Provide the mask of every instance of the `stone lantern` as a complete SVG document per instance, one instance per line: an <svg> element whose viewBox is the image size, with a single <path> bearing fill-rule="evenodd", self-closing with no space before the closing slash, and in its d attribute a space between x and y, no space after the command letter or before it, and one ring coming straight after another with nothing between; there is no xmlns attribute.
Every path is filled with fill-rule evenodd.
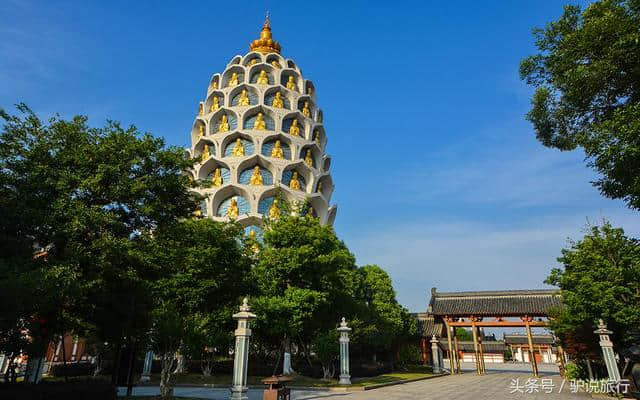
<svg viewBox="0 0 640 400"><path fill-rule="evenodd" d="M352 329L348 327L345 318L343 317L339 327L337 329L340 334L339 340L340 350L340 368L339 385L351 385L350 377L349 364L349 333Z"/></svg>
<svg viewBox="0 0 640 400"><path fill-rule="evenodd" d="M231 392L231 400L248 400L247 390L248 392L247 382L249 343L249 339L251 335L250 322L257 316L249 311L251 310L248 304L248 299L244 298L242 305L239 312L233 315L233 318L238 321L238 325L235 331L235 342L234 363Z"/></svg>
<svg viewBox="0 0 640 400"><path fill-rule="evenodd" d="M610 381L616 382L620 382L620 375L614 353L613 348L613 344L608 336L613 332L607 329L607 325L606 325L601 318L598 325L598 329L593 332L598 335L599 335L600 339L599 343L602 349L603 355L604 360L606 365Z"/></svg>

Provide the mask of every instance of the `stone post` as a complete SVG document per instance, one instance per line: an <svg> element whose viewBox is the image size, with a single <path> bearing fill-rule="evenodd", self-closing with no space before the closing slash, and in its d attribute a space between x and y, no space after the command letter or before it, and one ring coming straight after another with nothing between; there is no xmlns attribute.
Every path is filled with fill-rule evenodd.
<svg viewBox="0 0 640 400"><path fill-rule="evenodd" d="M339 378L339 385L351 385L349 370L349 333L352 329L348 327L345 318L343 317L339 327L337 329L340 334L339 340L340 350L340 368L341 372Z"/></svg>
<svg viewBox="0 0 640 400"><path fill-rule="evenodd" d="M433 368L433 373L441 373L442 371L440 361L440 355L438 343L440 343L435 335L433 335L431 341L432 358Z"/></svg>
<svg viewBox="0 0 640 400"><path fill-rule="evenodd" d="M154 355L153 351L149 350L146 354L143 366L143 371L140 380L142 382L150 381L151 372L153 357Z"/></svg>
<svg viewBox="0 0 640 400"><path fill-rule="evenodd" d="M233 315L233 318L238 321L238 325L235 331L235 341L234 364L230 399L237 400L248 400L247 374L248 368L249 339L251 335L250 321L256 318L256 315L250 312L251 309L248 304L248 299L244 298L242 305L239 312Z"/></svg>
<svg viewBox="0 0 640 400"><path fill-rule="evenodd" d="M602 349L603 355L604 360L606 365L610 381L616 382L620 382L620 375L616 361L615 356L613 349L613 344L608 336L613 332L608 330L606 325L601 318L599 321L598 329L593 332L599 335L600 339L599 343Z"/></svg>

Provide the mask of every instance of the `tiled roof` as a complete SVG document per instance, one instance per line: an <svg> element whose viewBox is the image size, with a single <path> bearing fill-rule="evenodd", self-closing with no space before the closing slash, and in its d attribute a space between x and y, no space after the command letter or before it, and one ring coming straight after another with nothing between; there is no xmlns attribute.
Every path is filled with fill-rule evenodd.
<svg viewBox="0 0 640 400"><path fill-rule="evenodd" d="M429 307L430 311L437 316L518 316L522 315L537 316L547 316L550 309L563 305L558 290L521 290L499 291L455 292L437 292L434 287Z"/></svg>
<svg viewBox="0 0 640 400"><path fill-rule="evenodd" d="M440 321L436 322L433 315L425 313L417 313L413 315L417 318L417 324L418 334L422 337L430 338L434 335L440 337L442 333L443 329L443 323Z"/></svg>
<svg viewBox="0 0 640 400"><path fill-rule="evenodd" d="M504 339L505 343L510 344L528 344L528 340L526 335L522 335L510 334L509 335L505 334ZM555 341L552 335L532 335L532 340L533 344L555 344Z"/></svg>

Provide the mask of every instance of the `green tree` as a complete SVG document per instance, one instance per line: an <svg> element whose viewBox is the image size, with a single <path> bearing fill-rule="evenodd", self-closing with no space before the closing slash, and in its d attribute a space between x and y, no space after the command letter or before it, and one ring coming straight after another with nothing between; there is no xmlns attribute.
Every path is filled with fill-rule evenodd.
<svg viewBox="0 0 640 400"><path fill-rule="evenodd" d="M459 341L472 341L473 339L472 333L468 330L462 327L456 327L456 335Z"/></svg>
<svg viewBox="0 0 640 400"><path fill-rule="evenodd" d="M258 318L254 330L257 340L274 348L280 348L279 354L291 351L291 342L299 343L305 350L309 359L309 345L316 336L335 328L341 316L350 317L349 307L353 302L354 273L356 269L354 257L343 243L336 236L331 227L320 225L315 218L282 216L279 220L269 222L264 232L264 246L252 271L252 279L257 285L257 297L251 301Z"/></svg>
<svg viewBox="0 0 640 400"><path fill-rule="evenodd" d="M186 158L182 149L174 147L166 148L163 140L141 133L134 127L123 129L118 123L109 121L104 128L89 128L86 117L79 116L66 120L55 117L44 123L25 104L19 104L17 116L0 110L4 123L0 138L0 205L3 221L0 231L5 252L0 255L0 285L7 287L23 287L25 292L1 292L1 330L14 331L25 321L36 321L45 328L39 338L45 343L56 335L73 330L80 334L93 333L101 340L116 344L140 335L148 329L148 314L151 304L149 279L156 271L149 269L140 245L141 233L159 229L191 214L196 206L189 181L183 172L193 166L193 161ZM42 257L33 258L33 249L38 246L44 249ZM21 305L11 311L12 303Z"/></svg>
<svg viewBox="0 0 640 400"><path fill-rule="evenodd" d="M570 247L562 250L562 256L557 259L563 264L563 268L554 268L545 282L560 287L564 307L554 312L556 318L552 321L551 328L558 337L572 349L578 337L580 343L593 344L576 350L584 352L594 348L598 338L591 332L596 328L598 319L603 319L614 333L613 339L616 351L620 351L630 346L633 340L632 331L640 325L640 249L638 240L625 236L623 229L613 227L606 222L601 226L590 227L589 231L580 241L571 243Z"/></svg>
<svg viewBox="0 0 640 400"><path fill-rule="evenodd" d="M212 347L229 344L228 336L233 328L232 312L240 303L239 299L247 292L245 281L249 274L250 262L244 245L242 228L236 224L215 222L209 219L188 219L154 231L148 238L148 246L145 250L150 267L157 270L158 278L153 283L154 304L152 316L151 344L162 361L162 367L160 387L162 396L170 398L172 391L172 376L175 365L175 355L178 350L185 354L203 351L205 346Z"/></svg>
<svg viewBox="0 0 640 400"><path fill-rule="evenodd" d="M523 59L520 66L521 78L536 88L527 119L533 123L538 139L546 146L564 150L583 149L589 166L602 175L594 184L604 196L625 201L630 208L640 209L640 3L636 0L603 0L593 2L583 11L577 6L566 6L562 16L542 29L534 29L535 43L539 53Z"/></svg>

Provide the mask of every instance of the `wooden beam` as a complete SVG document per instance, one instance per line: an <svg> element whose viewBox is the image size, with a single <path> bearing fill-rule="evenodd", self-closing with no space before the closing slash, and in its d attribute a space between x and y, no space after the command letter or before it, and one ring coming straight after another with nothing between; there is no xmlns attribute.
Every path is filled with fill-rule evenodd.
<svg viewBox="0 0 640 400"><path fill-rule="evenodd" d="M474 326L481 327L525 327L527 326L524 322L520 321L481 321L475 322L475 326L472 322L462 321L457 321L453 322L448 322L449 326L456 327L458 326L463 327L470 327ZM550 323L546 321L531 321L528 326L535 327L547 327Z"/></svg>
<svg viewBox="0 0 640 400"><path fill-rule="evenodd" d="M529 356L532 369L532 372L535 378L539 376L538 372L537 363L535 359L535 350L533 346L531 327L529 319L531 318L524 316L523 320L525 324L529 348Z"/></svg>
<svg viewBox="0 0 640 400"><path fill-rule="evenodd" d="M459 353L458 342L457 333L454 326L453 328L454 344L454 349L456 368L456 373L459 374L461 373L460 364Z"/></svg>
<svg viewBox="0 0 640 400"><path fill-rule="evenodd" d="M479 360L478 349L477 337L476 326L475 324L476 322L474 317L471 318L472 328L473 341L474 351L474 356L476 367L476 371L478 375L481 375Z"/></svg>

